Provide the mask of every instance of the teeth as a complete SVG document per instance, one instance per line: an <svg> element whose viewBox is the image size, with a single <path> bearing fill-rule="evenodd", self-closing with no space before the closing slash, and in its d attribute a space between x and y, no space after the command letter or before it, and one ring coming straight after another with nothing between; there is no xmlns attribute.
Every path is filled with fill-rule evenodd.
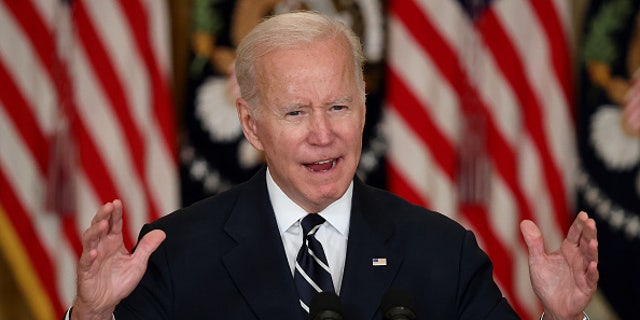
<svg viewBox="0 0 640 320"><path fill-rule="evenodd" d="M317 162L314 164L324 164L335 161L331 159L330 160L326 160Z"/></svg>

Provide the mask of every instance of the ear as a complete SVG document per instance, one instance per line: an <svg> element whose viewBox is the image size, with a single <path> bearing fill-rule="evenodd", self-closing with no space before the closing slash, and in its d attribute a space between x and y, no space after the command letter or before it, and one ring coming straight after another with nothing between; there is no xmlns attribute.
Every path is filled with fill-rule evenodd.
<svg viewBox="0 0 640 320"><path fill-rule="evenodd" d="M361 121L362 125L362 127L361 131L364 132L364 128L366 121L367 106L366 101L366 95L365 93L364 100L363 102L362 100L362 105L363 111L361 117L362 117ZM363 88L365 91L366 93L366 83L367 82L363 81Z"/></svg>
<svg viewBox="0 0 640 320"><path fill-rule="evenodd" d="M364 132L364 128L366 124L366 114L367 108L365 103L363 106L362 118L361 121L362 125L362 129L361 127L362 132Z"/></svg>
<svg viewBox="0 0 640 320"><path fill-rule="evenodd" d="M238 98L236 102L237 111L244 135L246 138L255 149L262 151L264 151L264 149L257 132L257 127L256 118L252 110L247 101L242 98Z"/></svg>

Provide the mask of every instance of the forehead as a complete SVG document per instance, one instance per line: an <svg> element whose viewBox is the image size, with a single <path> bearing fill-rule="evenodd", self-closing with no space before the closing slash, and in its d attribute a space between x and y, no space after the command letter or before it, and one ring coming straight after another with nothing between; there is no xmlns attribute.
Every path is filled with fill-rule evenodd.
<svg viewBox="0 0 640 320"><path fill-rule="evenodd" d="M340 95L353 94L356 90L356 80L354 74L352 58L346 42L332 38L315 41L315 42L294 47L274 50L256 60L256 76L258 88L261 96L268 99L281 98L285 95L293 96L318 95L314 98L335 99L339 97L330 97L330 95Z"/></svg>

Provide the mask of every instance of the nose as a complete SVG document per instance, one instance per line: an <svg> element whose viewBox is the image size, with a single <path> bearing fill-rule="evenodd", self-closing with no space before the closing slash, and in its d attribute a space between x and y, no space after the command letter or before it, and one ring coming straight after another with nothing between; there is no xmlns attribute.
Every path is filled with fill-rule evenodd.
<svg viewBox="0 0 640 320"><path fill-rule="evenodd" d="M314 112L310 118L308 140L310 144L317 145L325 145L330 144L333 138L333 132L331 120L327 114L323 112Z"/></svg>

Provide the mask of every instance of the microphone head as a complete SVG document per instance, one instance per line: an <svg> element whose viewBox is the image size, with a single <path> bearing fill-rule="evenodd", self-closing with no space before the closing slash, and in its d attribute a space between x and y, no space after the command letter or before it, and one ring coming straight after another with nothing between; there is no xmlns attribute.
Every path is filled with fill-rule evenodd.
<svg viewBox="0 0 640 320"><path fill-rule="evenodd" d="M412 297L406 291L399 289L394 289L392 288L387 291L383 297L381 303L381 310L385 319L392 320L415 320L416 318L415 308Z"/></svg>
<svg viewBox="0 0 640 320"><path fill-rule="evenodd" d="M335 292L320 292L315 294L310 303L310 307L309 311L310 315L310 319L315 320L343 320L343 311L340 299Z"/></svg>

